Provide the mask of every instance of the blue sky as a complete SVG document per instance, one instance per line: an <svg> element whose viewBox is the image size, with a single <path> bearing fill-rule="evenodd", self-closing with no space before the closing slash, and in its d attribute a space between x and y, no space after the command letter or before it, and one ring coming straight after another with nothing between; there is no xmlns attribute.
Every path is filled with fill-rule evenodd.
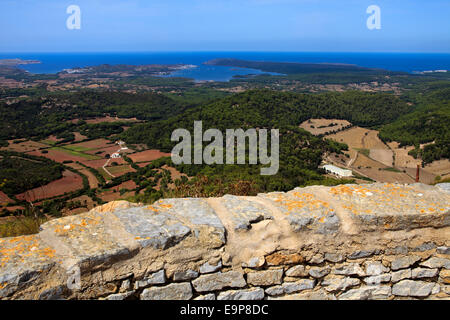
<svg viewBox="0 0 450 320"><path fill-rule="evenodd" d="M37 0L0 0L0 52L80 52L121 51L319 51L352 52L450 52L450 0L250 0ZM367 30L366 21L369 16L366 12L368 5L378 5L381 9L381 30ZM66 21L69 16L66 12L67 7L73 4L81 8L81 30L67 30Z"/></svg>

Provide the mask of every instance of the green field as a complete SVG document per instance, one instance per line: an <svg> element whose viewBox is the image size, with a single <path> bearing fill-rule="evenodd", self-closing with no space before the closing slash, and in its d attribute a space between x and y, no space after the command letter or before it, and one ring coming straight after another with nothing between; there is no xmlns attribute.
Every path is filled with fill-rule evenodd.
<svg viewBox="0 0 450 320"><path fill-rule="evenodd" d="M54 147L49 150L55 150L59 151L64 152L71 155L80 157L84 158L88 160L95 160L102 159L102 157L97 156L85 153L78 150L74 150L70 147L72 146L66 146L62 147ZM79 148L77 147L74 149L78 149ZM90 150L86 148L85 148L83 149ZM79 149L82 149L81 146Z"/></svg>
<svg viewBox="0 0 450 320"><path fill-rule="evenodd" d="M369 149L361 148L355 148L356 151L357 149L357 151L365 156L370 158L369 155L370 155L370 151Z"/></svg>
<svg viewBox="0 0 450 320"><path fill-rule="evenodd" d="M92 148L88 148L83 146L77 145L66 145L62 148L64 148L77 152L84 152L89 151L94 149Z"/></svg>
<svg viewBox="0 0 450 320"><path fill-rule="evenodd" d="M38 142L45 144L52 146L56 144L56 142L51 140L42 140Z"/></svg>

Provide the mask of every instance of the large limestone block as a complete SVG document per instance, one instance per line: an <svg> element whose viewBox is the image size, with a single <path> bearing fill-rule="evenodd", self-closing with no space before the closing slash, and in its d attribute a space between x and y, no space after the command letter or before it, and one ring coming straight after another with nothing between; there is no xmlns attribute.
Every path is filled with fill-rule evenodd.
<svg viewBox="0 0 450 320"><path fill-rule="evenodd" d="M180 220L165 212L159 212L151 206L141 206L123 210L118 210L113 213L124 227L124 229L143 247L151 247L157 249L167 249L179 243L187 236L191 233L191 229L180 221Z"/></svg>
<svg viewBox="0 0 450 320"><path fill-rule="evenodd" d="M208 292L220 290L226 288L241 288L247 285L245 281L242 273L237 271L230 271L222 273L221 272L217 273L203 275L196 279L192 281L193 286L197 292Z"/></svg>
<svg viewBox="0 0 450 320"><path fill-rule="evenodd" d="M281 269L278 269L274 270L268 270L255 272L251 272L247 274L247 282L252 285L257 286L266 286L278 284L281 284L283 274L283 270Z"/></svg>
<svg viewBox="0 0 450 320"><path fill-rule="evenodd" d="M29 298L38 299L37 292L46 288L50 283L44 284L41 282L49 280L45 278L51 268L52 269L58 261L55 255L55 250L46 244L36 235L25 236L12 238L0 238L0 298L8 297L17 291L32 288ZM53 278L57 284L58 280L62 283L62 279ZM60 276L64 279L64 273Z"/></svg>
<svg viewBox="0 0 450 320"><path fill-rule="evenodd" d="M264 298L264 290L260 288L250 288L252 289L240 290L231 290L219 293L217 300L263 300Z"/></svg>
<svg viewBox="0 0 450 320"><path fill-rule="evenodd" d="M83 269L88 270L99 264L106 264L115 260L121 259L125 259L137 253L138 245L124 229L118 219L108 212L104 213L93 210L87 213L51 220L41 225L41 231L39 235L48 245L55 249L57 255L63 259L63 263L66 268L76 264Z"/></svg>
<svg viewBox="0 0 450 320"><path fill-rule="evenodd" d="M187 300L191 299L193 295L192 290L190 283L174 283L163 287L154 287L147 289L143 291L140 297L141 300Z"/></svg>
<svg viewBox="0 0 450 320"><path fill-rule="evenodd" d="M228 212L234 230L238 231L247 230L251 227L251 224L264 220L269 219L273 219L273 216L269 210L260 204L255 202L249 201L242 197L234 196L230 195L226 195L221 198L221 201Z"/></svg>
<svg viewBox="0 0 450 320"><path fill-rule="evenodd" d="M341 276L329 275L321 282L321 286L325 287L325 290L329 292L344 291L350 288L358 285L362 282L358 279L356 278Z"/></svg>
<svg viewBox="0 0 450 320"><path fill-rule="evenodd" d="M392 294L392 290L390 286L386 285L370 285L366 286L361 286L360 288L352 289L341 294L338 298L340 300L365 300L372 299L370 300L383 299L387 299Z"/></svg>
<svg viewBox="0 0 450 320"><path fill-rule="evenodd" d="M317 233L326 234L335 233L339 230L340 224L339 219L334 209L329 203L318 198L314 193L314 188L297 188L287 193L276 192L265 194L259 194L258 197L269 200L282 213L295 232L306 231L312 231Z"/></svg>
<svg viewBox="0 0 450 320"><path fill-rule="evenodd" d="M407 280L403 280L393 285L392 292L395 296L414 297L425 297L431 294L432 291L435 286L435 283L420 281Z"/></svg>
<svg viewBox="0 0 450 320"><path fill-rule="evenodd" d="M225 235L226 233L224 226L214 210L207 202L205 199L189 198L182 198L180 199L166 199L155 202L149 209L153 210L157 213L161 213L163 212L177 219L190 228L195 236L201 241L203 245L215 248L222 246L226 241Z"/></svg>
<svg viewBox="0 0 450 320"><path fill-rule="evenodd" d="M369 231L373 231L378 229L387 230L395 230L412 229L428 227L433 227L437 228L441 227L450 226L450 195L438 188L419 184L407 185L374 183L376 184L356 185L342 185L330 188L328 192L330 196L338 206L350 216L353 222L360 230Z"/></svg>

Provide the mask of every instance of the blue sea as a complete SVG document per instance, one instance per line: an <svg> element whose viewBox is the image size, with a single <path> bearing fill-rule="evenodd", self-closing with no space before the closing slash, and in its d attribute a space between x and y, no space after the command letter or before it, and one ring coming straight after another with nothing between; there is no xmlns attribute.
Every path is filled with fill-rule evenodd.
<svg viewBox="0 0 450 320"><path fill-rule="evenodd" d="M264 73L259 70L205 65L202 63L217 58L233 58L247 60L264 61L312 63L342 63L358 65L363 67L378 68L394 71L412 72L434 70L450 70L450 54L442 53L336 53L314 52L150 52L144 53L137 53L0 53L0 59L9 59L14 58L38 60L42 62L41 64L22 65L20 67L32 73L56 73L65 69L98 65L103 64L127 64L132 65L155 64L188 64L198 66L192 69L178 70L169 76L174 77L185 77L194 79L198 81L228 81L237 75L258 74Z"/></svg>

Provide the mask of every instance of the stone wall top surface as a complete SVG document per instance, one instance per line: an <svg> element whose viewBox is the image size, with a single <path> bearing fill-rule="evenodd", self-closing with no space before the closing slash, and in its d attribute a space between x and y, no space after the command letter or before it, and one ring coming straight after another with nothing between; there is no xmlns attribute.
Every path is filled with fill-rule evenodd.
<svg viewBox="0 0 450 320"><path fill-rule="evenodd" d="M365 240L375 238L391 238L395 241L418 237L414 230L447 230L442 233L430 231L430 237L436 237L441 243L449 245L448 228L450 224L450 195L448 185L430 186L420 184L406 185L377 183L364 185L344 185L333 187L315 186L295 189L288 192L277 192L250 197L225 196L220 198L204 199L168 199L160 200L151 205L132 204L124 201L113 202L79 215L52 220L42 225L40 234L35 235L0 239L0 297L5 297L16 291L27 287L31 281L44 284L52 272L59 272L61 279L68 276L63 271L76 264L84 270L105 270L112 265L118 266L115 272L144 274L156 270L162 265L168 265L169 275L182 265L184 270L208 261L204 271L217 265L217 249L229 254L229 265L259 264L259 257L277 250L289 249L316 241L317 246L335 244L337 250L347 237ZM132 270L124 261L136 259L139 252L153 263ZM355 259L362 257L371 250L354 253ZM203 277L195 284L201 287ZM109 274L103 274L102 278L113 277Z"/></svg>

